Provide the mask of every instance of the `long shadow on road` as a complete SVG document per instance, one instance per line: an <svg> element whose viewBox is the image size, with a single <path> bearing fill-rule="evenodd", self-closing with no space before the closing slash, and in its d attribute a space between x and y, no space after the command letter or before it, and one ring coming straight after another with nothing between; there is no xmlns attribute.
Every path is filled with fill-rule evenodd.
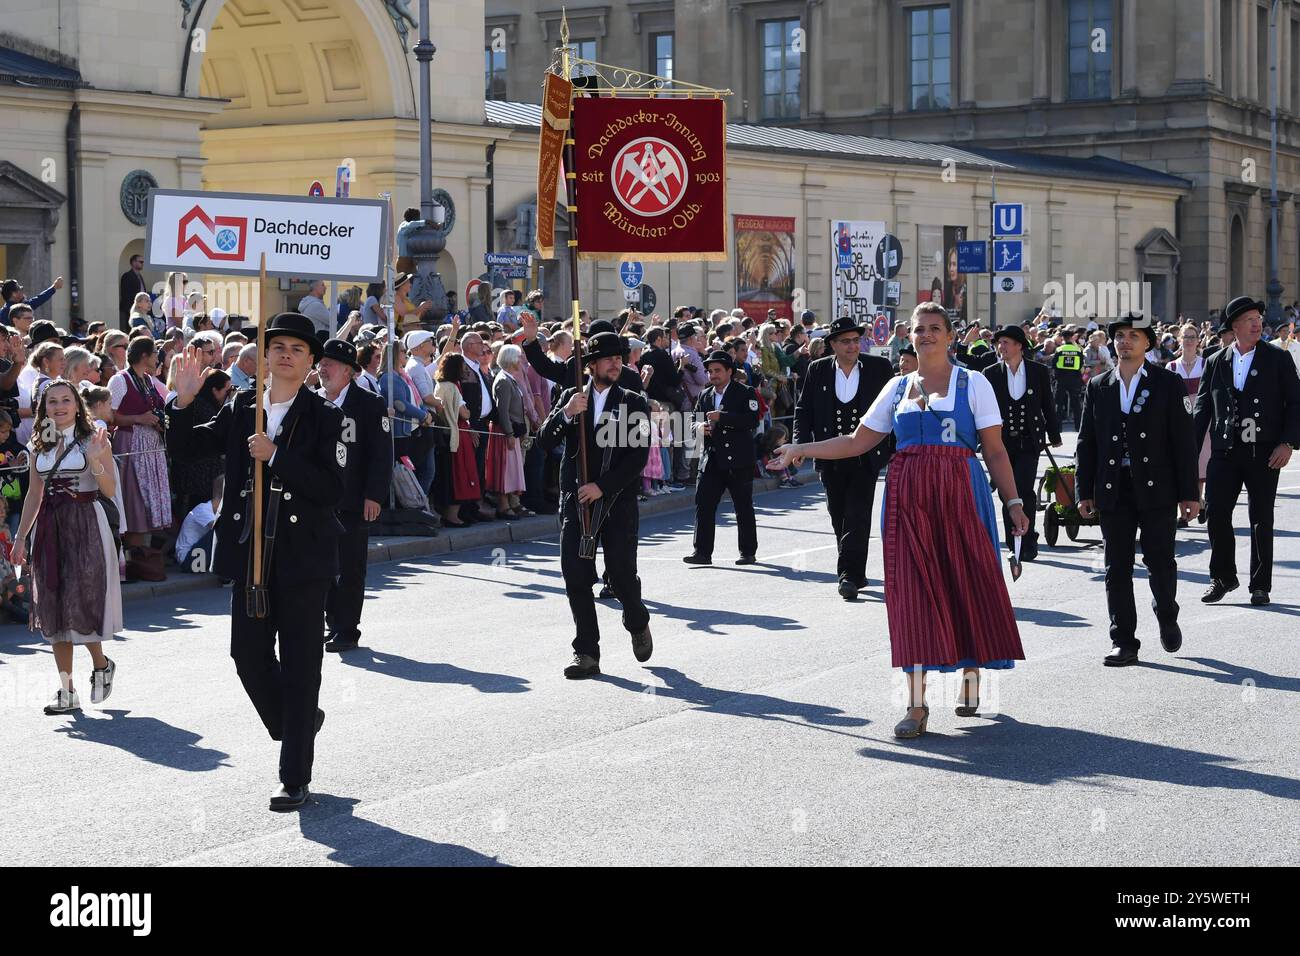
<svg viewBox="0 0 1300 956"><path fill-rule="evenodd" d="M356 816L354 811L360 800L313 792L310 804L299 811L298 821L302 837L333 849L327 859L349 866L507 866L498 860L460 845L440 843L407 834Z"/></svg>
<svg viewBox="0 0 1300 956"><path fill-rule="evenodd" d="M56 731L71 738L120 748L146 761L184 771L199 772L210 771L225 766L229 755L219 750L198 745L201 735L169 724L154 717L131 717L127 710L102 710L110 719L88 717L81 713L74 713L70 724L58 727Z"/></svg>
<svg viewBox="0 0 1300 956"><path fill-rule="evenodd" d="M408 681L442 684L462 684L484 693L521 693L531 690L526 679L512 675L464 669L448 663L419 661L384 651L378 652L366 647L359 647L355 650L338 655L344 664Z"/></svg>
<svg viewBox="0 0 1300 956"><path fill-rule="evenodd" d="M1294 800L1300 799L1300 780L1230 766L1235 758L1062 727L1032 724L1001 715L979 725L961 729L960 735L927 735L896 750L867 747L859 750L860 756L928 769L1044 786L1060 782L1074 782L1106 786L1104 778L1124 778L1195 787L1253 790L1266 795Z"/></svg>

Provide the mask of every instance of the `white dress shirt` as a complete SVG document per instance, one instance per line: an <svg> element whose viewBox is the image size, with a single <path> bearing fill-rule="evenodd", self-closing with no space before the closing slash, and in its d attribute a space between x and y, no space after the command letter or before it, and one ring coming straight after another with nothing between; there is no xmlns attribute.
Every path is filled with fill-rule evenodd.
<svg viewBox="0 0 1300 956"><path fill-rule="evenodd" d="M593 421L600 421L610 390L608 386L603 390L598 390L593 386L591 391L592 395L591 405L593 417Z"/></svg>
<svg viewBox="0 0 1300 956"><path fill-rule="evenodd" d="M1136 393L1142 379L1146 374L1144 365L1132 379L1130 384L1126 386L1122 377L1116 373L1120 389L1120 401L1121 411L1126 415L1130 414Z"/></svg>
<svg viewBox="0 0 1300 956"><path fill-rule="evenodd" d="M1009 397L1014 401L1020 400L1025 394L1027 387L1027 375L1023 358L1017 370L1012 371L1008 364L1007 371L1007 381Z"/></svg>
<svg viewBox="0 0 1300 956"><path fill-rule="evenodd" d="M720 411L722 406L723 398L729 384L724 386L721 391L715 389L713 398L714 400L713 406L715 411Z"/></svg>
<svg viewBox="0 0 1300 956"><path fill-rule="evenodd" d="M855 361L851 372L846 375L837 361L835 367L835 384L836 396L839 401L846 404L853 402L858 391L860 374L859 373L860 365Z"/></svg>
<svg viewBox="0 0 1300 956"><path fill-rule="evenodd" d="M1231 350L1233 365L1234 388L1240 392L1244 389L1250 370L1255 352L1255 348L1243 355L1238 348L1238 343L1234 343Z"/></svg>
<svg viewBox="0 0 1300 956"><path fill-rule="evenodd" d="M263 406L266 414L265 425L265 434L275 441L282 423L296 396L285 402L275 403L270 402L270 391L269 387L264 391ZM267 464L272 464L278 451L272 454Z"/></svg>

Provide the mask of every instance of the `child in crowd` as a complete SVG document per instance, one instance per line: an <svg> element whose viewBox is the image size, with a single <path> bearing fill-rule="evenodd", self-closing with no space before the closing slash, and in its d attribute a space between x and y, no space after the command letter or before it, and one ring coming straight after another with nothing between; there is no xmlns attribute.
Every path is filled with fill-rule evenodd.
<svg viewBox="0 0 1300 956"><path fill-rule="evenodd" d="M652 496L660 495L664 474L661 450L662 444L659 432L660 426L659 419L663 408L656 400L649 400L650 416L650 450L642 474L642 500Z"/></svg>
<svg viewBox="0 0 1300 956"><path fill-rule="evenodd" d="M205 573L211 569L212 561L214 530L224 489L224 476L218 475L213 482L211 501L202 501L192 509L183 521L175 546L175 554L180 570L187 572Z"/></svg>
<svg viewBox="0 0 1300 956"><path fill-rule="evenodd" d="M7 507L7 524L11 539L16 531L28 485L29 475L26 449L17 439L13 420L8 412L0 410L0 494L5 500Z"/></svg>
<svg viewBox="0 0 1300 956"><path fill-rule="evenodd" d="M26 624L30 617L20 588L17 571L11 561L13 538L6 521L9 514L8 507L8 499L0 496L0 612L7 616L11 622Z"/></svg>

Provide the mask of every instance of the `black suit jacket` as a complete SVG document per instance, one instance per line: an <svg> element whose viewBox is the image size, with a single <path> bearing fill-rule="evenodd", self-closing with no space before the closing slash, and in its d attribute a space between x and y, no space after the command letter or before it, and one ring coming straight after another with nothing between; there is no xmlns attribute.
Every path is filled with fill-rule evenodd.
<svg viewBox="0 0 1300 956"><path fill-rule="evenodd" d="M1233 348L1222 349L1207 359L1194 405L1195 437L1198 448L1209 431L1212 454L1225 455L1242 440L1242 430L1248 421L1254 422L1254 444L1266 457L1277 445L1285 443L1294 448L1300 447L1300 383L1295 364L1289 353L1261 341L1256 346L1244 389L1238 393L1233 384Z"/></svg>
<svg viewBox="0 0 1300 956"><path fill-rule="evenodd" d="M344 491L337 510L348 513L362 513L366 499L381 503L386 500L392 472L390 425L386 417L386 402L378 396L365 390L354 381L348 388L340 409L343 414L340 439L347 452L344 470Z"/></svg>
<svg viewBox="0 0 1300 956"><path fill-rule="evenodd" d="M1186 405L1186 388L1178 374L1148 362L1144 366L1146 373L1137 387L1132 411L1127 417L1127 434L1136 507L1142 508L1169 507L1181 501L1198 501L1198 447L1194 442L1192 420ZM1091 378L1085 390L1077 448L1077 483L1080 500L1094 500L1100 510L1115 506L1121 491L1122 421L1118 367Z"/></svg>
<svg viewBox="0 0 1300 956"><path fill-rule="evenodd" d="M649 456L650 423L646 399L638 393L627 391L616 384L611 386L603 407L601 424L594 421L594 402L589 403L589 412L584 415L589 479L600 487L604 496L614 496L638 483ZM560 475L562 492L575 493L579 485L579 464L578 421L566 422L563 409L577 389L569 388L563 391L542 426L538 438L544 450L551 451L563 442L565 446ZM590 400L591 388L589 382L586 389ZM598 429L602 441L597 441Z"/></svg>
<svg viewBox="0 0 1300 956"><path fill-rule="evenodd" d="M335 577L338 571L337 537L344 531L335 513L343 495L346 451L341 439L344 412L304 386L300 389L274 438L278 448L273 461L264 468L264 499L269 499L271 479L279 478L284 488L276 520L271 585L286 586ZM210 421L195 421L193 404L177 410L174 399L167 405L169 446L173 455L183 457L225 456L225 488L215 532L215 552L212 570L218 576L246 582L252 538L241 540L252 522L252 459L246 443L254 430L254 388L239 390Z"/></svg>
<svg viewBox="0 0 1300 956"><path fill-rule="evenodd" d="M641 367L650 366L654 370L645 391L650 399L671 405L676 409L669 396L669 390L681 384L683 374L668 350L661 348L647 348L642 352Z"/></svg>
<svg viewBox="0 0 1300 956"><path fill-rule="evenodd" d="M705 441L700 466L701 470L720 469L753 468L756 461L754 432L759 420L759 405L756 390L735 380L728 384L723 393L719 420L714 423L711 435L704 439L702 430L698 434ZM703 423L706 413L714 411L715 388L708 386L701 393L695 404L695 412Z"/></svg>
<svg viewBox="0 0 1300 956"><path fill-rule="evenodd" d="M1023 397L1028 407L1027 427L1018 438L1010 434L1009 412L1011 403L1006 362L999 361L984 372L997 397L1004 424L1002 434L1004 444L1011 454L1030 452L1037 454L1042 447L1045 436L1053 445L1061 442L1059 418L1052 395L1050 369L1034 362L1022 360L1026 378L1026 391Z"/></svg>
<svg viewBox="0 0 1300 956"><path fill-rule="evenodd" d="M148 288L141 274L137 273L129 268L128 271L121 275L119 282L119 312L122 317L128 316L132 309L136 295L142 292L149 292Z"/></svg>
<svg viewBox="0 0 1300 956"><path fill-rule="evenodd" d="M460 388L465 403L470 410L470 421L477 422L484 418L483 390L478 386L481 381L485 386L488 395L492 395L492 380L486 376L482 374L478 366L467 359L465 361L466 377L460 384ZM483 427L487 427L485 421Z"/></svg>
<svg viewBox="0 0 1300 956"><path fill-rule="evenodd" d="M809 364L795 410L793 441L797 443L820 441L836 437L834 418L836 358L832 355L815 360ZM854 401L859 420L863 416L894 375L891 363L882 357L860 353L858 361L859 369L858 389ZM893 433L862 458L867 465L878 470L887 463L894 445ZM819 472L832 462L816 459L815 466Z"/></svg>
<svg viewBox="0 0 1300 956"><path fill-rule="evenodd" d="M523 346L525 357L542 376L550 381L561 384L572 383L574 374L572 360L562 362L549 357L538 341L534 339ZM640 393L644 393L644 387L640 376L635 368L625 364L620 371L618 385L625 390ZM584 370L584 384L589 380Z"/></svg>

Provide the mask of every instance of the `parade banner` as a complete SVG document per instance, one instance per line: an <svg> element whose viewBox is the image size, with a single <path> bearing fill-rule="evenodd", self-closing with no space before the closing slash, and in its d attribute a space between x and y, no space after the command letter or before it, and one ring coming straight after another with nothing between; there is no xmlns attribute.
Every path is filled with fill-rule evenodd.
<svg viewBox="0 0 1300 956"><path fill-rule="evenodd" d="M955 323L964 324L967 318L967 276L958 271L957 243L965 241L967 237L967 227L946 225L943 229L944 243L943 304Z"/></svg>
<svg viewBox="0 0 1300 956"><path fill-rule="evenodd" d="M789 217L735 215L734 220L737 280L737 306L757 322L765 321L768 309L775 309L779 318L792 319L795 282L795 218Z"/></svg>
<svg viewBox="0 0 1300 956"><path fill-rule="evenodd" d="M263 253L266 257L267 276L377 281L383 278L385 241L388 225L388 204L382 200L337 199L159 189L149 191L145 249L147 269L258 276Z"/></svg>
<svg viewBox="0 0 1300 956"><path fill-rule="evenodd" d="M848 315L864 325L874 321L876 313L886 306L886 280L877 267L877 250L888 231L883 221L853 221L831 220L832 260L835 264L832 279L832 305L834 317Z"/></svg>
<svg viewBox="0 0 1300 956"><path fill-rule="evenodd" d="M614 260L625 257L651 261L723 261L727 260L726 213L725 106L721 99L665 100L621 98L576 99L572 117L580 211L580 259Z"/></svg>
<svg viewBox="0 0 1300 956"><path fill-rule="evenodd" d="M928 302L942 303L944 296L944 274L945 268L943 227L917 225L917 303Z"/></svg>
<svg viewBox="0 0 1300 956"><path fill-rule="evenodd" d="M539 141L537 192L536 243L539 257L545 259L554 258L555 214L558 184L561 174L564 133L569 127L572 96L572 83L553 73L547 73L543 99L543 116Z"/></svg>

